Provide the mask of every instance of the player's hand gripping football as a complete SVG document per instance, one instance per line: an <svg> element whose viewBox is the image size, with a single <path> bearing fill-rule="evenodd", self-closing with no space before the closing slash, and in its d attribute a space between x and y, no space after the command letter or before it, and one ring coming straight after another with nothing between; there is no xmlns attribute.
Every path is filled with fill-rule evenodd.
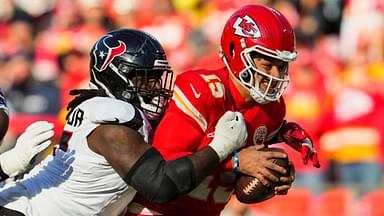
<svg viewBox="0 0 384 216"><path fill-rule="evenodd" d="M53 129L54 125L45 121L38 121L28 126L23 134L18 138L14 148L0 155L0 164L5 174L9 176L14 176L20 173L25 170L28 166L32 158L39 153L48 147L51 143L51 138L54 134Z"/></svg>
<svg viewBox="0 0 384 216"><path fill-rule="evenodd" d="M296 173L295 168L292 162L290 160L289 162L289 167L290 167L289 171L289 175L287 175L281 176L279 180L281 182L274 188L275 194L276 195L284 195L288 194L289 189L291 188L293 183L295 179Z"/></svg>
<svg viewBox="0 0 384 216"><path fill-rule="evenodd" d="M214 137L209 146L215 150L219 157L220 161L224 160L227 156L233 152L233 151L242 147L246 144L247 134L247 130L243 116L240 112L227 111L219 120L215 128Z"/></svg>
<svg viewBox="0 0 384 216"><path fill-rule="evenodd" d="M301 153L304 165L305 164L307 164L309 160L311 160L314 167L320 168L320 164L318 158L318 154L316 150L310 137L304 129L296 123L294 122L284 122L283 126L282 127L279 132L282 139L285 142L293 148Z"/></svg>
<svg viewBox="0 0 384 216"><path fill-rule="evenodd" d="M273 173L278 173L282 176L286 175L288 171L283 167L273 162L272 159L287 159L287 154L283 152L275 151L261 151L262 146L257 146L253 145L248 147L241 149L238 154L239 160L239 172L247 175L256 177L263 185L269 187L271 183L277 183L280 179Z"/></svg>

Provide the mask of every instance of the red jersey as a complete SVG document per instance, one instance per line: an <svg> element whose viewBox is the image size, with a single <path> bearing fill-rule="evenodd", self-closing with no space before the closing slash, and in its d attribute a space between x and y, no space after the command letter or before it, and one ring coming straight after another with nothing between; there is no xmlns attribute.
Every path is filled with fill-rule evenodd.
<svg viewBox="0 0 384 216"><path fill-rule="evenodd" d="M255 103L246 103L228 76L228 71L224 69L214 70L204 70L200 69L183 73L176 77L172 101L155 133L153 146L159 150L166 159L172 159L187 155L205 147L211 142L216 123L227 110L242 112L248 128L248 144L263 144L269 139L273 137L282 123L285 113L285 105L283 100L262 105ZM185 215L219 215L229 200L234 189L234 175L231 157L229 158L200 184L191 192L185 196L166 204L160 205L151 203L138 194L129 207L129 212L134 213L138 204L165 215L176 215L181 212Z"/></svg>

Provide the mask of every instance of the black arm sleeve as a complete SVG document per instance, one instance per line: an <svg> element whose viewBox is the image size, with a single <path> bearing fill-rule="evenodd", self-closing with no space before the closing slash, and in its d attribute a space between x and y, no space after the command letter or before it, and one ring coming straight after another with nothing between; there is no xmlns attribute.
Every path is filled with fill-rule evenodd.
<svg viewBox="0 0 384 216"><path fill-rule="evenodd" d="M197 186L208 174L211 171L219 164L219 159L216 153L209 147L206 148L189 156L182 157L174 160L165 161L161 155L156 149L152 148L146 151L134 165L124 178L125 182L133 187L149 201L162 204L173 200L189 192Z"/></svg>

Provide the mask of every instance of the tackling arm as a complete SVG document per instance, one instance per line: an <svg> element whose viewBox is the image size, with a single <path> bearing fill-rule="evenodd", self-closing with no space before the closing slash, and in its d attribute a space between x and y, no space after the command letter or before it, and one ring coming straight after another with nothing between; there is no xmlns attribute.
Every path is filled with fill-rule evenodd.
<svg viewBox="0 0 384 216"><path fill-rule="evenodd" d="M186 193L195 187L198 181L198 175L195 174L201 171L208 170L217 165L219 161L217 154L211 149L208 148L193 157L185 157L178 159L169 161L165 161L158 151L153 148L144 141L139 133L134 130L124 126L114 125L100 125L88 138L88 142L91 149L96 152L104 156L121 177L141 194L151 201L159 203L164 203L177 198L177 197ZM194 164L194 161L207 161L207 164Z"/></svg>
<svg viewBox="0 0 384 216"><path fill-rule="evenodd" d="M153 148L151 148L145 152L143 156L139 159L124 178L124 180L150 201L158 203L165 203L175 199L189 192L196 187L207 173L219 164L219 158L212 148L208 147L190 156L178 158L178 159L167 161L166 162L157 150Z"/></svg>
<svg viewBox="0 0 384 216"><path fill-rule="evenodd" d="M236 149L243 146L247 137L245 124L242 118L241 114L231 112L223 116L216 127L215 137L209 146L191 155L182 157L174 160L165 161L158 151L146 144L141 136L137 131L122 125L99 125L88 138L88 142L91 149L105 157L124 180L150 201L160 203L168 202L177 198L187 193L200 183L203 178L219 164L221 160Z"/></svg>

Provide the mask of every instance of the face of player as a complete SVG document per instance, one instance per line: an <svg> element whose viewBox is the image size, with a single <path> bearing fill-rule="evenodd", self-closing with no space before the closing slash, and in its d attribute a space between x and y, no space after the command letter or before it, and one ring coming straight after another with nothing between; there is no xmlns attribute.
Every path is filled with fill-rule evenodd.
<svg viewBox="0 0 384 216"><path fill-rule="evenodd" d="M261 73L254 73L254 83L251 85L257 86L258 84L260 92L264 93L268 90L267 94L275 94L279 89L278 87L279 83L276 79L271 79L270 75L275 78L282 79L286 76L287 70L286 70L288 65L286 62L266 56L262 55L255 55L253 58L253 62L256 67Z"/></svg>
<svg viewBox="0 0 384 216"><path fill-rule="evenodd" d="M133 84L138 88L138 93L139 97L140 105L149 120L154 120L160 117L160 113L162 113L163 108L166 101L166 98L162 96L158 93L162 86L162 80L157 76L137 76L132 79Z"/></svg>
<svg viewBox="0 0 384 216"><path fill-rule="evenodd" d="M134 85L141 89L147 89L148 91L160 89L160 82L159 82L157 77L147 77L147 78L143 76L137 76L132 79L133 84L134 83L136 84Z"/></svg>

